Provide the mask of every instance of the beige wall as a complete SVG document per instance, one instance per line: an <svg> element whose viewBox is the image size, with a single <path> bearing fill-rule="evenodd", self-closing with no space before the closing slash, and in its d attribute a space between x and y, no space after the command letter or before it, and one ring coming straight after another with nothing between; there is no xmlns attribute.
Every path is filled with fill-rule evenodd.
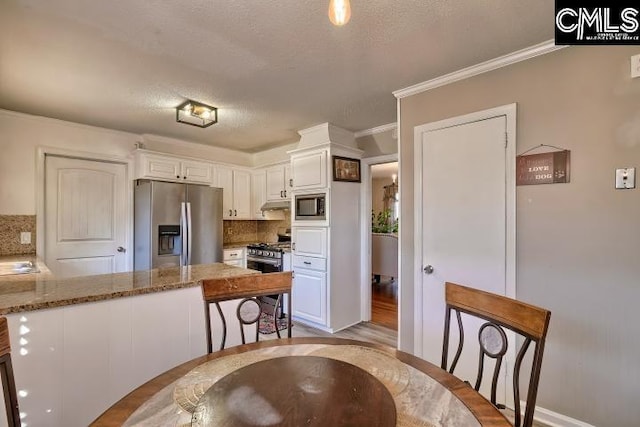
<svg viewBox="0 0 640 427"><path fill-rule="evenodd" d="M253 155L245 153L165 138L146 135L142 136L134 134L57 120L0 110L0 214L17 215L34 215L36 208L36 149L41 146L88 152L125 158L130 155L136 142L144 141L145 148L162 152L189 156L221 162L248 166L252 164Z"/></svg>
<svg viewBox="0 0 640 427"><path fill-rule="evenodd" d="M390 154L394 154L398 152L398 143L397 138L393 136L396 134L395 129L371 135L363 136L356 139L357 147L364 151L363 156L365 158L385 155Z"/></svg>
<svg viewBox="0 0 640 427"><path fill-rule="evenodd" d="M392 177L386 178L376 178L372 179L372 209L376 214L384 209L384 186L393 184Z"/></svg>
<svg viewBox="0 0 640 427"><path fill-rule="evenodd" d="M517 153L542 143L564 147L572 151L571 184L517 187L517 298L548 308L552 314L538 398L539 406L597 426L636 426L640 417L640 322L637 309L640 298L640 190L614 190L614 169L618 167L640 167L640 79L630 80L629 56L640 53L640 47L571 47L401 100L401 175L403 288L412 280L413 266L413 134L414 126L516 102L518 106L517 125Z"/></svg>

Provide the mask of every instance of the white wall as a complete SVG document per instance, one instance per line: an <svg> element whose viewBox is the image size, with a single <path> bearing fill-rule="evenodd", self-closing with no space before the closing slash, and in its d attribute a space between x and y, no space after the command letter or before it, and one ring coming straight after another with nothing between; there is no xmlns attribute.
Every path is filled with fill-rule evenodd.
<svg viewBox="0 0 640 427"><path fill-rule="evenodd" d="M146 149L201 158L219 162L248 166L252 166L253 158L251 154L149 135L140 135L13 112L0 109L0 214L17 215L34 215L36 211L36 155L38 147L44 146L88 152L125 158L130 155L136 142L144 142Z"/></svg>

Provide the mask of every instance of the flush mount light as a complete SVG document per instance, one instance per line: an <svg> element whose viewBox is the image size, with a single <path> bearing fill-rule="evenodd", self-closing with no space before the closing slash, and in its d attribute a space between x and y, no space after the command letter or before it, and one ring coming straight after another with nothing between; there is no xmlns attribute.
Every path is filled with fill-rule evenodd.
<svg viewBox="0 0 640 427"><path fill-rule="evenodd" d="M188 100L176 107L176 121L182 123L204 128L208 127L218 122L217 108L198 102L192 100Z"/></svg>
<svg viewBox="0 0 640 427"><path fill-rule="evenodd" d="M351 15L351 8L349 0L330 0L328 15L331 22L336 26L342 26L349 22Z"/></svg>

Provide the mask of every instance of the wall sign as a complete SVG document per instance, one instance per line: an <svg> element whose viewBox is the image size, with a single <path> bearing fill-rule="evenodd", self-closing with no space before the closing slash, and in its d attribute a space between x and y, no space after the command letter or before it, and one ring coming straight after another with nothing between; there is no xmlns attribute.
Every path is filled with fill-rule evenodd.
<svg viewBox="0 0 640 427"><path fill-rule="evenodd" d="M516 185L531 185L561 183L568 183L570 176L570 150L568 150L528 155L520 155L516 157Z"/></svg>

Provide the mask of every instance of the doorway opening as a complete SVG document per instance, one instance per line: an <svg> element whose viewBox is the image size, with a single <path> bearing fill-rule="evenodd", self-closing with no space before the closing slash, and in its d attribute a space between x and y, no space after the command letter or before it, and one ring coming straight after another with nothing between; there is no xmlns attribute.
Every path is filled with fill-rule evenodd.
<svg viewBox="0 0 640 427"><path fill-rule="evenodd" d="M398 161L371 165L371 250L370 255L371 277L371 322L398 331L398 234L399 208Z"/></svg>

